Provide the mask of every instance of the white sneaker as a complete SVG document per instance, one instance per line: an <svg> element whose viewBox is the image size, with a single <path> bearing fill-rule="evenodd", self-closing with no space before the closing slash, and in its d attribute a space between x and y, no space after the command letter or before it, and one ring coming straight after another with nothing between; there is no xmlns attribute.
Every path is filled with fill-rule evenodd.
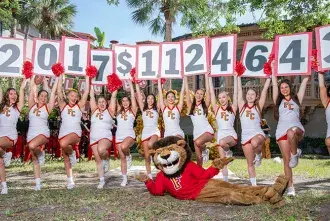
<svg viewBox="0 0 330 221"><path fill-rule="evenodd" d="M123 180L120 185L121 187L125 187L128 183L127 179L123 179Z"/></svg>
<svg viewBox="0 0 330 221"><path fill-rule="evenodd" d="M127 156L126 157L127 165L127 169L130 169L132 165L132 155L131 154Z"/></svg>
<svg viewBox="0 0 330 221"><path fill-rule="evenodd" d="M202 151L202 155L203 163L206 163L209 159L209 150L207 147L206 149Z"/></svg>
<svg viewBox="0 0 330 221"><path fill-rule="evenodd" d="M261 165L262 161L262 154L255 154L254 166L257 167L259 167Z"/></svg>
<svg viewBox="0 0 330 221"><path fill-rule="evenodd" d="M105 173L108 171L109 171L110 164L109 159L105 160L102 160L102 166L104 170L104 174Z"/></svg>
<svg viewBox="0 0 330 221"><path fill-rule="evenodd" d="M67 189L73 189L75 187L75 183L73 182L68 184L67 185Z"/></svg>
<svg viewBox="0 0 330 221"><path fill-rule="evenodd" d="M97 189L103 189L105 184L105 182L100 182L97 187Z"/></svg>
<svg viewBox="0 0 330 221"><path fill-rule="evenodd" d="M36 185L34 188L35 191L40 191L41 189L41 185Z"/></svg>
<svg viewBox="0 0 330 221"><path fill-rule="evenodd" d="M40 165L44 165L45 163L45 151L40 152L40 155L38 157L39 166Z"/></svg>
<svg viewBox="0 0 330 221"><path fill-rule="evenodd" d="M7 188L2 188L0 195L1 193L1 195L5 195L8 194L8 188L6 187Z"/></svg>
<svg viewBox="0 0 330 221"><path fill-rule="evenodd" d="M77 162L76 153L75 151L72 151L72 153L69 157L72 168L73 167L75 166Z"/></svg>
<svg viewBox="0 0 330 221"><path fill-rule="evenodd" d="M10 163L11 163L12 153L13 152L8 152L3 155L3 159L4 161L5 167L9 167Z"/></svg>
<svg viewBox="0 0 330 221"><path fill-rule="evenodd" d="M295 190L293 186L292 187L288 187L287 190L287 196L293 197L297 194L295 194Z"/></svg>
<svg viewBox="0 0 330 221"><path fill-rule="evenodd" d="M233 156L233 152L230 150L226 151L225 152L225 157L228 158L232 157Z"/></svg>
<svg viewBox="0 0 330 221"><path fill-rule="evenodd" d="M298 148L297 150L297 154L296 155L292 155L291 153L291 157L289 163L289 167L292 168L296 167L297 166L299 162L299 158L300 158L302 152L301 149Z"/></svg>

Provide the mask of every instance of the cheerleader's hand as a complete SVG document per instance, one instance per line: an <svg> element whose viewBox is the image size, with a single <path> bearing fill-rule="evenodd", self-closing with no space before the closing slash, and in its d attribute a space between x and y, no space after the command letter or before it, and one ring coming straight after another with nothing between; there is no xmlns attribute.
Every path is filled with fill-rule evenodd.
<svg viewBox="0 0 330 221"><path fill-rule="evenodd" d="M229 158L221 158L223 159L218 158L214 159L212 163L212 166L220 170L223 169L224 165L225 167L226 165L234 160L235 159L231 157Z"/></svg>
<svg viewBox="0 0 330 221"><path fill-rule="evenodd" d="M145 182L149 180L150 178L147 176L148 175L142 172L140 172L137 176L136 174L136 179L140 181L141 182Z"/></svg>

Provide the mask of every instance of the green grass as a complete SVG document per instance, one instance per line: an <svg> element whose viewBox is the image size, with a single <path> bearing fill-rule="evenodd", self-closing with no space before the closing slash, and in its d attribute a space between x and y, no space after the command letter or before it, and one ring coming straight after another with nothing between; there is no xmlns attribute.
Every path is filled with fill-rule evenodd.
<svg viewBox="0 0 330 221"><path fill-rule="evenodd" d="M63 162L52 161L47 163L42 169L43 189L39 192L32 191L33 181L32 165L23 165L17 162L7 170L8 183L10 188L8 196L0 196L0 220L263 220L267 221L278 220L319 220L320 216L328 213L326 205L330 205L330 195L321 188L299 192L296 198L287 200L287 204L278 210L268 205L242 206L235 206L215 204L207 204L191 201L181 201L168 196L155 197L150 195L143 186L129 186L121 188L114 184L116 178L110 177L107 181L107 188L103 190L96 190L97 178L94 162L81 162L73 169L77 188L73 190L66 190ZM302 159L299 165L294 171L295 176L303 177L308 181L313 181L320 178L325 179L330 178L330 160L318 160ZM283 171L282 165L275 163L271 160L264 160L262 166L256 170L258 177L270 180ZM247 178L246 163L245 159L236 159L229 168L240 177ZM143 158L135 158L132 165L144 165ZM112 161L111 168L119 167L120 160Z"/></svg>

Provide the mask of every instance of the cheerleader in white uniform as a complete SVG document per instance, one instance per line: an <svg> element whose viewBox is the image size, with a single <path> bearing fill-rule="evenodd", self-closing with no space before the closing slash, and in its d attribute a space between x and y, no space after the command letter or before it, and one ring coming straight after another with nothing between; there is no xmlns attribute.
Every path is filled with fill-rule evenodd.
<svg viewBox="0 0 330 221"><path fill-rule="evenodd" d="M128 182L127 177L127 169L131 167L132 161L132 157L130 153L130 148L135 142L136 134L135 136L134 125L135 118L137 111L137 105L133 86L131 80L129 80L131 100L128 96L124 96L121 100L120 105L117 105L117 112L116 110L117 115L116 117L117 121L116 142L117 149L118 149L121 160L121 169L123 180L120 186L126 186ZM116 105L116 99L111 99L111 106ZM116 98L117 92L116 90L112 95L112 98Z"/></svg>
<svg viewBox="0 0 330 221"><path fill-rule="evenodd" d="M234 76L234 87L233 102L234 103L230 104L229 97L227 92L223 91L218 94L218 100L219 104L218 106L213 85L212 78L210 78L210 86L211 102L213 110L216 116L217 128L217 135L216 137L218 145L218 150L221 158L227 157L228 158L233 156L233 152L229 149L237 144L237 134L234 128L235 117L237 110L237 76ZM224 181L228 182L228 170L226 165L222 170L223 176Z"/></svg>
<svg viewBox="0 0 330 221"><path fill-rule="evenodd" d="M257 93L254 89L249 89L246 94L246 102L244 101L243 96L242 86L240 77L237 78L238 84L238 105L240 114L240 118L242 131L241 138L242 148L245 156L247 160L249 177L251 182L252 186L256 186L256 179L255 166L257 167L261 165L262 157L262 147L266 139L265 135L261 127L261 115L266 99L267 91L270 85L271 79L267 79L262 90L259 101Z"/></svg>
<svg viewBox="0 0 330 221"><path fill-rule="evenodd" d="M50 131L48 125L48 117L54 106L55 102L55 97L58 81L57 77L52 89L50 98L48 104L48 92L45 90L40 90L36 96L36 92L35 77L33 77L30 82L30 90L28 103L29 109L29 127L27 135L27 140L28 146L30 150L33 162L34 169L34 173L36 185L34 189L37 191L41 189L40 173L41 175L40 165L43 165L45 162L45 151L41 150L41 146L47 144L50 135Z"/></svg>
<svg viewBox="0 0 330 221"><path fill-rule="evenodd" d="M24 90L26 86L27 80L23 80L20 88L19 97L17 95L17 91L13 88L8 88L3 96L2 91L0 87L0 170L1 190L1 194L7 194L8 192L6 181L6 174L5 167L8 167L10 165L12 154L11 152L6 153L6 149L14 146L17 140L18 135L16 127L20 113L20 112L24 106Z"/></svg>
<svg viewBox="0 0 330 221"><path fill-rule="evenodd" d="M159 104L162 111L164 124L165 126L165 130L164 137L171 136L177 136L183 139L184 139L184 133L182 129L180 127L180 114L182 110L184 97L184 87L182 86L180 94L180 97L179 102L176 106L175 101L176 97L173 91L168 91L165 96L166 98L166 106L165 104L163 96L162 91L161 79L158 79Z"/></svg>
<svg viewBox="0 0 330 221"><path fill-rule="evenodd" d="M298 147L298 143L303 137L304 133L304 129L300 121L300 108L305 92L307 84L309 78L305 77L302 82L299 91L297 95L294 94L293 88L291 82L287 79L283 79L277 86L277 77L273 76L273 100L275 105L274 114L276 120L278 120L278 125L276 131L276 139L281 151L284 163L284 169L285 175L289 177L289 185L287 194L290 196L295 196L295 191L293 185L293 180L292 169L298 165L298 160L301 154L301 150Z"/></svg>
<svg viewBox="0 0 330 221"><path fill-rule="evenodd" d="M114 123L113 116L115 116L115 107L108 106L107 102L105 98L101 96L98 98L96 103L93 86L90 91L90 107L92 112L91 117L90 141L90 145L92 149L95 159L98 173L100 181L97 187L99 189L103 189L105 182L104 177L104 173L109 170L109 159L108 150L111 146L113 141L112 134L111 130L112 130Z"/></svg>
<svg viewBox="0 0 330 221"><path fill-rule="evenodd" d="M152 146L160 137L160 131L158 127L159 110L157 102L155 95L151 94L150 94L144 99L141 93L140 87L137 83L136 85L137 97L138 104L140 109L142 113L143 127L141 141L142 139L142 145L144 152L145 164L147 173L150 179L152 179L151 168L151 161L149 151L152 147Z"/></svg>
<svg viewBox="0 0 330 221"><path fill-rule="evenodd" d="M320 95L321 101L325 109L326 118L327 124L327 132L326 136L325 143L328 149L329 154L330 156L330 104L329 106L330 100L330 89L329 85L326 89L325 84L324 75L319 73L318 76L320 92Z"/></svg>
<svg viewBox="0 0 330 221"><path fill-rule="evenodd" d="M67 102L64 98L62 90L62 82L63 76L61 76L59 80L57 91L58 97L58 101L61 112L61 121L62 121L59 132L59 137L58 135L60 145L63 151L64 163L65 168L67 176L67 188L70 189L74 188L75 186L72 175L72 167L77 163L76 154L72 147L75 144L79 143L82 131L81 126L82 109L84 109L89 93L90 84L90 80L88 76L86 76L86 87L84 92L80 100L77 91L73 89L68 90L67 96Z"/></svg>
<svg viewBox="0 0 330 221"><path fill-rule="evenodd" d="M209 85L208 72L205 76L205 83L206 89L205 91L201 89L196 90L195 95L192 102L189 93L189 88L186 76L185 79L186 99L187 109L187 113L191 118L193 125L193 134L194 144L196 156L196 160L198 165L202 166L203 163L208 161L209 157L209 150L207 149L205 144L213 139L214 135L214 131L209 123L207 118L208 114L208 108L210 104L210 98Z"/></svg>

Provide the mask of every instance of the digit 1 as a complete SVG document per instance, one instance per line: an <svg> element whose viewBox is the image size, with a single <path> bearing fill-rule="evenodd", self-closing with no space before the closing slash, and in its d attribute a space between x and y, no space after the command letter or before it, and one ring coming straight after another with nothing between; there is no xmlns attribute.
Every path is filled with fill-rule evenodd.
<svg viewBox="0 0 330 221"><path fill-rule="evenodd" d="M72 66L68 66L68 70L71 71L75 71L79 72L83 71L83 68L79 66L79 59L80 49L80 45L74 45L69 47L69 51L72 51L73 53Z"/></svg>
<svg viewBox="0 0 330 221"><path fill-rule="evenodd" d="M179 75L179 73L180 71L176 69L176 49L174 48L166 52L166 56L169 56L169 68L170 69L166 70L165 71L166 76L168 74Z"/></svg>
<svg viewBox="0 0 330 221"><path fill-rule="evenodd" d="M150 50L146 51L146 52L142 54L142 58L145 58L146 60L146 71L142 71L142 76L155 76L156 74L156 72L154 71L152 71L152 52L153 51Z"/></svg>
<svg viewBox="0 0 330 221"><path fill-rule="evenodd" d="M301 40L293 40L287 48L283 54L280 58L280 63L291 63L291 70L300 70L301 62L305 62L305 58L301 56ZM292 57L290 58L288 58L288 54L289 55L292 50Z"/></svg>

